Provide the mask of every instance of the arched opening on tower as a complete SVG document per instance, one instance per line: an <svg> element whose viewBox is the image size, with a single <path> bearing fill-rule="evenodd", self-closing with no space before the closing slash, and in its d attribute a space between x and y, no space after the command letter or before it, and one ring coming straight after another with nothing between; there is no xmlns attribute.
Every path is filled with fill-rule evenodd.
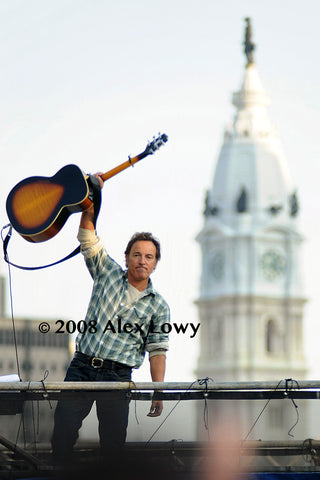
<svg viewBox="0 0 320 480"><path fill-rule="evenodd" d="M267 323L266 334L266 351L271 354L272 354L276 353L277 349L277 328L276 323L273 319L269 319Z"/></svg>

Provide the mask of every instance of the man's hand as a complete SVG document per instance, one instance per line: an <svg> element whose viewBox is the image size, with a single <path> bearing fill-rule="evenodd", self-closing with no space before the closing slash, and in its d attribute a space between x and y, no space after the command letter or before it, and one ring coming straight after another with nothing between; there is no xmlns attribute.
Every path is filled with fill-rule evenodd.
<svg viewBox="0 0 320 480"><path fill-rule="evenodd" d="M151 377L153 382L163 382L165 373L165 368L166 358L164 354L150 357L149 362L150 360L150 365ZM156 417L161 415L163 408L163 404L162 400L153 399L150 410L147 416L152 417Z"/></svg>
<svg viewBox="0 0 320 480"><path fill-rule="evenodd" d="M101 172L96 172L98 173L93 174L94 177L98 179L100 186L101 190L103 187L104 183L101 177L104 174Z"/></svg>
<svg viewBox="0 0 320 480"><path fill-rule="evenodd" d="M95 230L94 219L94 205L93 205L86 210L82 212L80 223L80 228L82 228L90 230ZM104 183L101 177L102 173L100 172L92 175L99 181L100 187L102 189Z"/></svg>
<svg viewBox="0 0 320 480"><path fill-rule="evenodd" d="M153 400L151 406L149 413L148 412L147 416L152 417L156 417L161 415L163 408L163 404L162 400Z"/></svg>

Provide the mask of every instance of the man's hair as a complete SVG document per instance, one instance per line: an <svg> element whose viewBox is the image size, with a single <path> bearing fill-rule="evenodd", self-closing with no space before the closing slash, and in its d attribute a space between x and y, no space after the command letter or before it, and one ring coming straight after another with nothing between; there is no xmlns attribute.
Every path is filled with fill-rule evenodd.
<svg viewBox="0 0 320 480"><path fill-rule="evenodd" d="M125 251L125 256L129 255L132 247L135 242L140 241L150 241L155 245L156 251L156 261L160 260L161 255L160 248L160 243L151 233L147 232L136 232L131 238L129 241Z"/></svg>

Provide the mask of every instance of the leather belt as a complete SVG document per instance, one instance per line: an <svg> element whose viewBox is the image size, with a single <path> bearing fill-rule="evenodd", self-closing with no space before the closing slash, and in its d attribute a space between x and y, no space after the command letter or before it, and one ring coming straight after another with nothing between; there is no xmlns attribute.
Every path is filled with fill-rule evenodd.
<svg viewBox="0 0 320 480"><path fill-rule="evenodd" d="M127 365L108 359L103 359L99 357L92 356L92 357L81 352L75 352L75 358L79 358L82 362L89 364L92 367L97 369L106 368L112 370L116 369L117 368L126 368L131 370L131 367Z"/></svg>

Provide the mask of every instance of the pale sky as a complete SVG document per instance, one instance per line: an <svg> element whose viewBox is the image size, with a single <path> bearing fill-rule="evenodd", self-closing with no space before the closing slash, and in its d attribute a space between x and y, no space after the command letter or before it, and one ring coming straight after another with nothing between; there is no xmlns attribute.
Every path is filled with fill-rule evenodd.
<svg viewBox="0 0 320 480"><path fill-rule="evenodd" d="M245 62L242 50L245 16L251 16L256 63L263 84L271 99L270 117L277 126L291 172L297 187L301 208L301 230L305 237L305 280L307 297L305 339L309 363L319 364L318 345L318 272L320 268L318 215L320 136L320 72L318 56L319 34L319 5L317 0L220 1L214 0L148 0L47 0L1 0L0 6L0 153L2 172L0 179L0 225L8 223L5 202L10 189L23 178L35 175L52 176L65 164L75 163L86 172L106 171L144 150L147 142L160 132L169 135L169 142L154 155L106 182L103 191L103 204L98 222L98 232L111 256L123 265L123 251L130 236L136 231L149 230L161 240L163 257L153 277L154 285L170 304L173 323L199 322L194 302L199 294L200 266L200 248L194 239L204 223L202 214L205 191L211 185L225 125L233 119L232 93L240 88ZM33 273L12 270L14 313L17 317L47 317L78 321L84 318L91 291L91 280L79 255L64 265ZM12 261L29 265L48 263L67 254L77 245L76 236L80 217L78 213L72 216L57 237L41 244L30 244L15 234L8 249ZM197 355L197 338L190 339L188 335L173 336L168 360L167 381L194 381ZM147 365L136 373L135 379L148 381ZM2 261L1 271L7 277L7 267ZM312 378L319 375L319 370L313 370Z"/></svg>

